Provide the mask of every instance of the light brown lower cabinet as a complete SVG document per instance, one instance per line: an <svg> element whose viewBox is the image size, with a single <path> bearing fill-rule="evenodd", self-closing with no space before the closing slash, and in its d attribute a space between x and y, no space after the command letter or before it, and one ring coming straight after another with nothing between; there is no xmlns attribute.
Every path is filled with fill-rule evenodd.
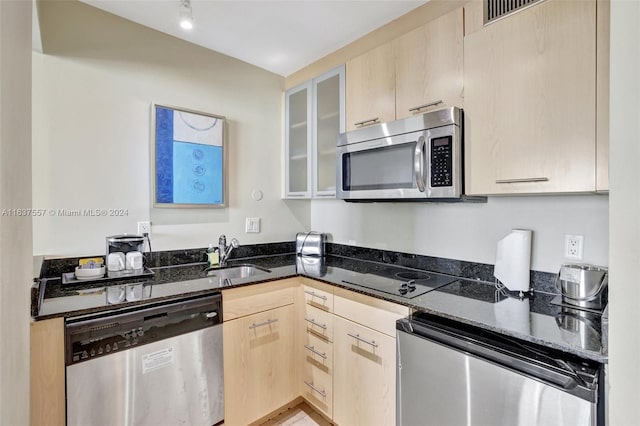
<svg viewBox="0 0 640 426"><path fill-rule="evenodd" d="M333 299L333 287L325 284L305 279L299 291L297 324L298 338L296 345L298 354L297 359L299 372L298 382L299 394L315 409L331 420L333 416Z"/></svg>
<svg viewBox="0 0 640 426"><path fill-rule="evenodd" d="M31 323L30 330L31 351L30 370L30 424L34 426L46 425L51 426L64 426L66 422L65 387L64 330L64 318L55 318Z"/></svg>
<svg viewBox="0 0 640 426"><path fill-rule="evenodd" d="M225 392L225 425L236 426L249 425L290 402L298 396L296 392L294 368L294 304L281 307L239 318L223 323L224 380Z"/></svg>
<svg viewBox="0 0 640 426"><path fill-rule="evenodd" d="M396 347L394 338L343 318L334 317L334 380L333 384L334 398L334 407L333 420L340 425L359 426L378 426L394 425L396 420Z"/></svg>
<svg viewBox="0 0 640 426"><path fill-rule="evenodd" d="M395 320L408 314L409 308L307 279L294 278L223 291L223 344L225 400L225 425L245 426L266 420L267 416L280 411L302 397L327 418L339 425L395 425L395 391L396 377ZM64 317L31 323L31 425L66 425L65 391Z"/></svg>

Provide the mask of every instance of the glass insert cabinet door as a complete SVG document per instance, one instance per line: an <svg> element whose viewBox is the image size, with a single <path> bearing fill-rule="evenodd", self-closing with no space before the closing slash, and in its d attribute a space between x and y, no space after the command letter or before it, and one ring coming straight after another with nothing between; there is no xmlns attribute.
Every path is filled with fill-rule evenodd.
<svg viewBox="0 0 640 426"><path fill-rule="evenodd" d="M311 150L309 143L311 139L311 114L312 110L311 97L311 84L308 82L288 92L286 96L286 166L286 198L308 198L310 194L311 170L310 166Z"/></svg>
<svg viewBox="0 0 640 426"><path fill-rule="evenodd" d="M315 111L313 115L315 132L313 134L313 150L315 161L315 172L313 178L312 196L316 198L325 197L335 198L336 190L336 146L338 134L345 131L345 109L344 66L329 72L313 80L313 90Z"/></svg>
<svg viewBox="0 0 640 426"><path fill-rule="evenodd" d="M337 135L345 130L344 119L345 113L344 66L340 66L320 76L288 90L285 95L285 198L335 198L336 182L336 151Z"/></svg>

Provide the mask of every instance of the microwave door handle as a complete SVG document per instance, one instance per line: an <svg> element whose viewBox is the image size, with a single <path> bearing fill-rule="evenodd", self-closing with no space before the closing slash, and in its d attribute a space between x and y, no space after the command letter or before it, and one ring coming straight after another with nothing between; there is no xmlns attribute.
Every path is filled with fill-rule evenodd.
<svg viewBox="0 0 640 426"><path fill-rule="evenodd" d="M419 192L425 192L424 171L424 155L423 155L425 144L425 140L424 136L420 136L417 142L415 150L414 159L414 169L416 182Z"/></svg>

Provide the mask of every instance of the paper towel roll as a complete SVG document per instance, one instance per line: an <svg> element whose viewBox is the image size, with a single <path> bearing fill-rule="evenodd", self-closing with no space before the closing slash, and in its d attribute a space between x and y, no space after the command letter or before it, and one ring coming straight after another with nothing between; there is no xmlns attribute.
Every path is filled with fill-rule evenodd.
<svg viewBox="0 0 640 426"><path fill-rule="evenodd" d="M497 243L497 248L496 261L494 269L494 276L511 291L529 291L530 285L531 240L533 231L529 230L514 229L511 233Z"/></svg>

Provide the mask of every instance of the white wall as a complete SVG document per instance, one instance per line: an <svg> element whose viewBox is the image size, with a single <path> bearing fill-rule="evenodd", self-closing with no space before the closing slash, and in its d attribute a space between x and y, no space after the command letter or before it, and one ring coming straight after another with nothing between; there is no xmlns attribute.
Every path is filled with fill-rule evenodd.
<svg viewBox="0 0 640 426"><path fill-rule="evenodd" d="M10 213L0 215L0 425L29 425L29 315L30 299L29 290L32 276L31 218L11 216L11 209L29 208L31 204L31 71L31 1L0 1L0 209L6 209Z"/></svg>
<svg viewBox="0 0 640 426"><path fill-rule="evenodd" d="M465 203L461 204L397 203L351 203L322 200L312 202L311 213L311 226L313 230L331 232L334 242L484 263L495 264L496 243L514 228L533 229L532 269L556 273L563 262L564 234L584 235L584 262L608 265L608 197L603 195L577 195L571 196L505 197L489 197L487 204Z"/></svg>
<svg viewBox="0 0 640 426"><path fill-rule="evenodd" d="M33 205L40 209L127 209L129 215L122 217L65 217L45 215L34 219L34 254L67 255L94 254L104 252L105 236L137 231L136 221L152 219L152 241L154 250L203 247L216 242L221 233L238 238L241 244L293 240L296 232L309 228L309 204L281 201L281 118L283 77L160 33L75 1L71 2L43 2L39 5L44 54L33 53ZM228 119L229 181L228 209L157 210L150 207L150 105L155 102L223 115ZM244 217L262 217L262 233L244 234ZM252 189L262 189L265 198L258 202L251 198Z"/></svg>
<svg viewBox="0 0 640 426"><path fill-rule="evenodd" d="M609 419L611 425L640 425L640 366L638 362L640 350L640 287L638 283L638 266L640 262L640 164L640 27L640 1L612 0L611 6L610 97L610 192L610 280L609 305L610 313L609 332L610 374Z"/></svg>

